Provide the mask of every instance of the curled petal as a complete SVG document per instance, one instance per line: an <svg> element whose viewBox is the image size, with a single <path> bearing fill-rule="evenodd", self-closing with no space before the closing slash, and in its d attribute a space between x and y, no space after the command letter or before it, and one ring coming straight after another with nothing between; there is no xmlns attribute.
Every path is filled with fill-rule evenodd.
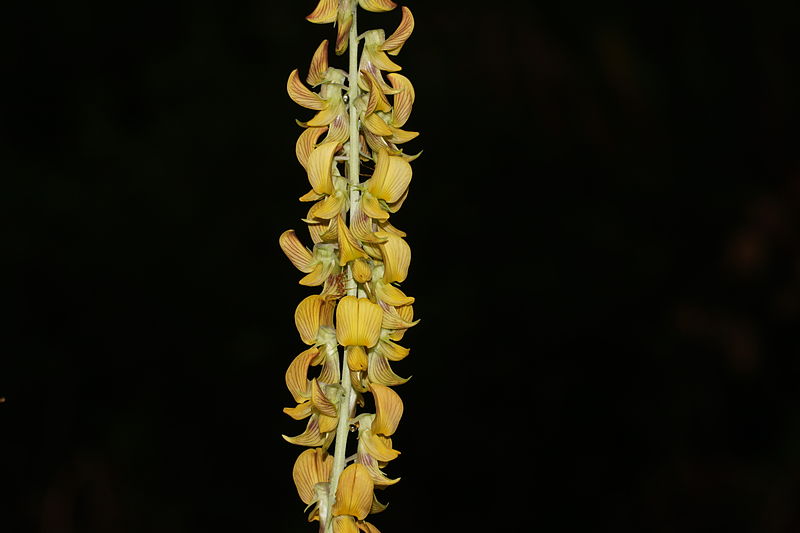
<svg viewBox="0 0 800 533"><path fill-rule="evenodd" d="M398 27L392 35L384 41L380 48L392 55L397 55L405 43L412 33L414 28L414 19L411 10L404 6L402 8L402 18Z"/></svg>
<svg viewBox="0 0 800 533"><path fill-rule="evenodd" d="M360 346L350 346L346 348L346 353L348 366L351 371L362 371L367 370L368 360L364 347Z"/></svg>
<svg viewBox="0 0 800 533"><path fill-rule="evenodd" d="M359 441L363 442L364 450L370 455L378 461L387 462L393 460L400 455L400 452L392 448L390 439L377 435L369 430L359 431Z"/></svg>
<svg viewBox="0 0 800 533"><path fill-rule="evenodd" d="M304 450L298 457L294 465L292 473L295 484L300 498L304 503L309 504L315 499L314 486L319 483L325 483L329 481L333 463L333 458L320 448Z"/></svg>
<svg viewBox="0 0 800 533"><path fill-rule="evenodd" d="M338 414L336 407L327 397L316 379L312 379L311 384L311 401L315 409L326 416L336 418ZM321 428L321 432L328 432L323 430Z"/></svg>
<svg viewBox="0 0 800 533"><path fill-rule="evenodd" d="M390 126L389 127L391 134L389 137L388 141L394 144L402 144L411 141L419 135L419 132L413 132L404 130Z"/></svg>
<svg viewBox="0 0 800 533"><path fill-rule="evenodd" d="M318 24L332 23L336 21L337 9L339 0L320 0L314 11L306 17L307 21Z"/></svg>
<svg viewBox="0 0 800 533"><path fill-rule="evenodd" d="M385 94L372 74L368 71L362 71L361 74L366 78L369 92L369 96L365 114L368 115L376 111L389 112L392 108Z"/></svg>
<svg viewBox="0 0 800 533"><path fill-rule="evenodd" d="M382 320L383 312L380 306L371 302L366 298L357 298L353 296L345 296L339 303L336 309L336 333L339 344L346 346L360 346L373 347L378 342L380 334L380 325Z"/></svg>
<svg viewBox="0 0 800 533"><path fill-rule="evenodd" d="M310 295L301 301L298 305L295 312L295 323L301 338L306 345L313 345L316 341L317 336L320 324L320 313L325 299L319 295Z"/></svg>
<svg viewBox="0 0 800 533"><path fill-rule="evenodd" d="M358 457L357 461L365 466L368 470L375 486L376 487L384 487L393 485L400 481L400 478L390 479L380 469L377 460L367 453L365 448L359 442L357 457ZM370 514L374 514L376 511L372 510ZM375 502L373 502L373 510L375 507Z"/></svg>
<svg viewBox="0 0 800 533"><path fill-rule="evenodd" d="M358 258L363 258L368 256L340 216L337 217L338 225L339 261L339 266L344 266L348 263Z"/></svg>
<svg viewBox="0 0 800 533"><path fill-rule="evenodd" d="M368 262L364 259L358 259L353 262L351 269L353 277L357 283L365 283L370 281L372 277L372 270Z"/></svg>
<svg viewBox="0 0 800 533"><path fill-rule="evenodd" d="M399 91L393 97L392 121L391 122L393 126L400 128L406 123L410 115L415 98L415 92L413 86L408 78L398 73L389 73L387 77L394 88Z"/></svg>
<svg viewBox="0 0 800 533"><path fill-rule="evenodd" d="M320 433L325 434L334 432L337 427L338 423L338 417L331 417L326 415L320 414L319 421L319 425Z"/></svg>
<svg viewBox="0 0 800 533"><path fill-rule="evenodd" d="M393 1L389 0L358 0L360 6L364 9L368 11L375 12L385 12L394 9L396 5Z"/></svg>
<svg viewBox="0 0 800 533"><path fill-rule="evenodd" d="M379 529L370 523L368 522L360 522L358 525L359 530L363 531L365 533L381 533Z"/></svg>
<svg viewBox="0 0 800 533"><path fill-rule="evenodd" d="M365 184L368 191L376 197L390 203L398 201L407 190L412 178L412 170L410 164L401 157L389 155L388 151L382 150L378 152L375 169L372 176Z"/></svg>
<svg viewBox="0 0 800 533"><path fill-rule="evenodd" d="M292 418L296 420L300 420L304 419L308 417L312 414L312 405L310 401L307 400L292 408L284 408L283 412L288 415Z"/></svg>
<svg viewBox="0 0 800 533"><path fill-rule="evenodd" d="M343 515L334 517L333 522L333 533L358 533L358 530L355 519L351 516L347 515Z"/></svg>
<svg viewBox="0 0 800 533"><path fill-rule="evenodd" d="M315 86L320 84L324 81L326 73L328 69L328 41L326 38L319 46L313 55L309 69L309 72L306 80L310 85Z"/></svg>
<svg viewBox="0 0 800 533"><path fill-rule="evenodd" d="M331 269L326 267L325 263L317 263L312 271L304 277L300 279L299 284L306 286L318 286L324 283L327 279Z"/></svg>
<svg viewBox="0 0 800 533"><path fill-rule="evenodd" d="M327 102L325 107L315 115L312 119L304 124L308 127L320 127L329 125L341 114L341 110L334 105L327 105Z"/></svg>
<svg viewBox="0 0 800 533"><path fill-rule="evenodd" d="M413 303L415 300L413 297L407 296L398 288L388 283L379 280L376 284L376 295L379 300L391 306L401 306Z"/></svg>
<svg viewBox="0 0 800 533"><path fill-rule="evenodd" d="M386 283L401 282L406 279L411 259L411 251L409 246L403 238L385 231L379 231L375 233L377 237L386 238L386 241L378 244L383 257L384 267L384 272L383 281Z"/></svg>
<svg viewBox="0 0 800 533"><path fill-rule="evenodd" d="M322 127L309 127L304 130L298 138L296 145L296 157L302 166L307 169L307 162L310 155L315 146L319 136L329 128L324 126Z"/></svg>
<svg viewBox="0 0 800 533"><path fill-rule="evenodd" d="M287 92L292 100L299 105L306 108L319 111L325 108L325 102L318 94L314 93L305 86L299 78L298 69L294 69L290 74L287 83Z"/></svg>
<svg viewBox="0 0 800 533"><path fill-rule="evenodd" d="M348 49L349 39L349 31L352 25L352 12L350 8L350 4L351 0L340 0L337 21L337 36L335 50L336 55L341 55Z"/></svg>
<svg viewBox="0 0 800 533"><path fill-rule="evenodd" d="M365 215L371 218L379 220L388 220L389 214L381 205L376 197L368 191L365 191L361 198L361 207Z"/></svg>
<svg viewBox="0 0 800 533"><path fill-rule="evenodd" d="M313 257L310 251L301 243L294 230L289 229L283 232L279 238L279 244L282 250L293 265L299 270L304 273L310 273L313 269Z"/></svg>
<svg viewBox="0 0 800 533"><path fill-rule="evenodd" d="M317 379L319 382L331 384L338 383L341 378L338 353L336 345L332 345L326 344L321 347L321 353L325 356L322 360L322 368Z"/></svg>
<svg viewBox="0 0 800 533"><path fill-rule="evenodd" d="M337 142L343 145L349 138L349 128L347 119L345 115L340 112L329 125L329 129L328 134L325 139L326 142Z"/></svg>
<svg viewBox="0 0 800 533"><path fill-rule="evenodd" d="M392 129L387 125L385 121L376 114L374 113L364 116L362 122L365 128L376 136L391 136L393 133Z"/></svg>
<svg viewBox="0 0 800 533"><path fill-rule="evenodd" d="M362 520L369 514L372 503L374 485L367 469L362 464L354 463L344 469L339 477L333 510L333 516L350 515Z"/></svg>
<svg viewBox="0 0 800 533"><path fill-rule="evenodd" d="M381 340L376 348L381 355L392 361L398 361L403 359L410 353L410 349L409 349L397 344L391 340Z"/></svg>
<svg viewBox="0 0 800 533"><path fill-rule="evenodd" d="M311 447L322 446L325 442L325 437L322 436L319 430L319 422L317 414L312 414L307 425L306 429L302 434L292 437L281 435L287 442L298 445Z"/></svg>
<svg viewBox="0 0 800 533"><path fill-rule="evenodd" d="M309 210L307 217L309 219L332 219L345 210L346 206L346 200L343 194L337 193L327 197L313 205ZM323 237L324 240L329 240L324 237Z"/></svg>
<svg viewBox="0 0 800 533"><path fill-rule="evenodd" d="M311 397L310 381L307 379L308 369L313 360L319 355L319 348L313 347L302 352L292 360L285 374L285 381L288 389L292 395L295 402L299 403Z"/></svg>
<svg viewBox="0 0 800 533"><path fill-rule="evenodd" d="M339 144L334 142L325 142L314 149L309 156L307 163L308 179L314 191L318 194L333 194L332 167L334 153L339 149Z"/></svg>
<svg viewBox="0 0 800 533"><path fill-rule="evenodd" d="M416 325L420 321L418 320L412 322L404 320L396 310L394 307L383 304L384 313L381 327L385 329L393 330L408 329Z"/></svg>
<svg viewBox="0 0 800 533"><path fill-rule="evenodd" d="M381 355L379 350L371 350L368 355L369 362L368 365L368 378L371 383L376 383L388 386L393 386L406 383L411 378L403 378L394 373L385 356Z"/></svg>
<svg viewBox="0 0 800 533"><path fill-rule="evenodd" d="M376 434L387 436L391 436L396 430L403 413L403 403L399 395L392 389L386 386L375 383L371 383L370 388L374 398L376 407L376 415L372 423L371 430Z"/></svg>

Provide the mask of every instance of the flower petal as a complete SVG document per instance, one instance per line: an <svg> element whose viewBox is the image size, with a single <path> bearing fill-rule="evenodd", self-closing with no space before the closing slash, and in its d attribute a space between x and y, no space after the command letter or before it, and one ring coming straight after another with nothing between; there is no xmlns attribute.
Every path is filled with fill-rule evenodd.
<svg viewBox="0 0 800 533"><path fill-rule="evenodd" d="M360 522L358 525L359 530L363 531L365 533L381 533L379 529L370 523L368 522Z"/></svg>
<svg viewBox="0 0 800 533"><path fill-rule="evenodd" d="M339 415L336 406L328 399L315 377L315 379L311 379L311 401L315 409L326 416L335 418ZM321 432L325 432L321 428Z"/></svg>
<svg viewBox="0 0 800 533"><path fill-rule="evenodd" d="M319 194L333 194L332 167L334 154L339 147L339 144L334 142L325 142L316 147L309 156L307 163L308 179L314 191Z"/></svg>
<svg viewBox="0 0 800 533"><path fill-rule="evenodd" d="M332 23L336 21L337 7L340 0L320 0L318 5L312 13L305 17L307 21L318 24Z"/></svg>
<svg viewBox="0 0 800 533"><path fill-rule="evenodd" d="M377 460L368 453L367 454L366 449L359 441L357 456L357 462L364 465L368 470L375 486L376 487L384 487L393 485L400 481L400 478L390 479L380 469ZM371 514L373 514L377 511L371 510ZM375 503L373 500L373 510L375 507Z"/></svg>
<svg viewBox="0 0 800 533"><path fill-rule="evenodd" d="M380 249L383 257L384 267L384 272L383 281L386 283L401 282L406 279L411 259L411 251L409 246L403 238L382 230L375 233L380 238L386 238L386 241L377 245Z"/></svg>
<svg viewBox="0 0 800 533"><path fill-rule="evenodd" d="M311 393L310 382L307 378L308 370L309 366L312 362L319 354L319 348L313 347L302 352L292 360L285 374L285 382L288 389L297 403L311 398Z"/></svg>
<svg viewBox="0 0 800 533"><path fill-rule="evenodd" d="M368 115L376 111L389 112L392 108L392 107L374 76L368 71L362 71L361 74L366 78L369 92L368 103L364 114Z"/></svg>
<svg viewBox="0 0 800 533"><path fill-rule="evenodd" d="M367 469L361 464L353 463L343 470L338 481L333 509L333 516L350 515L362 520L368 515L371 508L372 502L374 485Z"/></svg>
<svg viewBox="0 0 800 533"><path fill-rule="evenodd" d="M370 265L367 260L363 259L356 259L351 266L351 271L353 277L357 283L365 283L370 281L372 277L372 270Z"/></svg>
<svg viewBox="0 0 800 533"><path fill-rule="evenodd" d="M347 515L342 515L334 517L333 522L333 533L358 533L358 529L354 517Z"/></svg>
<svg viewBox="0 0 800 533"><path fill-rule="evenodd" d="M366 298L357 298L353 296L345 296L339 303L336 309L336 333L338 342L343 346L362 346L371 347L377 344L380 334L380 328L383 312L380 306L371 302Z"/></svg>
<svg viewBox="0 0 800 533"><path fill-rule="evenodd" d="M299 435L292 437L281 435L285 440L290 443L299 445L312 447L321 446L325 443L325 438L320 434L319 427L318 414L312 414L310 418L305 431Z"/></svg>
<svg viewBox="0 0 800 533"><path fill-rule="evenodd" d="M346 348L347 363L350 371L360 371L367 370L368 360L364 347L360 346L350 346Z"/></svg>
<svg viewBox="0 0 800 533"><path fill-rule="evenodd" d="M379 461L388 462L395 459L400 455L399 451L393 449L391 445L391 440L375 434L370 430L359 431L359 441L363 443L365 451L374 458Z"/></svg>
<svg viewBox="0 0 800 533"><path fill-rule="evenodd" d="M296 157L302 166L307 169L307 164L308 158L315 146L317 141L322 133L324 133L329 127L324 126L322 127L310 127L305 129L298 138L296 144Z"/></svg>
<svg viewBox="0 0 800 533"><path fill-rule="evenodd" d="M385 329L392 330L408 329L416 325L420 321L418 320L412 322L404 320L395 309L395 308L384 303L381 304L384 312L381 327Z"/></svg>
<svg viewBox="0 0 800 533"><path fill-rule="evenodd" d="M376 383L388 386L394 386L406 383L411 378L403 378L394 373L385 356L381 355L379 350L371 350L368 354L369 363L368 364L368 377L371 383Z"/></svg>
<svg viewBox="0 0 800 533"><path fill-rule="evenodd" d="M306 345L313 345L316 341L317 336L320 324L320 312L325 299L319 295L310 295L301 301L298 305L295 312L295 323L301 338Z"/></svg>
<svg viewBox="0 0 800 533"><path fill-rule="evenodd" d="M406 296L403 291L389 283L386 283L379 279L376 283L376 295L379 300L388 304L391 306L400 306L410 304L415 301L414 297Z"/></svg>
<svg viewBox="0 0 800 533"><path fill-rule="evenodd" d="M298 69L294 69L291 73L287 81L287 92L292 100L299 105L306 108L319 111L324 109L326 105L325 101L321 98L318 94L314 93L303 84L299 77Z"/></svg>
<svg viewBox="0 0 800 533"><path fill-rule="evenodd" d="M323 434L330 433L334 432L337 427L338 423L338 418L320 414L319 421L319 425L320 433Z"/></svg>
<svg viewBox="0 0 800 533"><path fill-rule="evenodd" d="M414 18L409 8L402 6L402 18L398 27L392 35L384 41L383 45L381 45L381 49L393 55L397 55L406 41L412 33L414 28Z"/></svg>
<svg viewBox="0 0 800 533"><path fill-rule="evenodd" d="M314 448L303 451L298 457L295 462L292 473L295 484L300 498L304 503L309 504L314 500L314 486L319 483L325 483L329 481L333 463L333 458L321 448Z"/></svg>
<svg viewBox="0 0 800 533"><path fill-rule="evenodd" d="M338 353L338 350L336 345L325 344L320 347L324 356L322 363L322 368L317 379L320 382L330 384L340 383L339 382L341 378Z"/></svg>
<svg viewBox="0 0 800 533"><path fill-rule="evenodd" d="M398 128L402 127L407 121L411 113L413 104L415 100L415 91L409 79L401 74L395 73L388 73L387 77L393 87L399 91L393 96L392 125Z"/></svg>
<svg viewBox="0 0 800 533"><path fill-rule="evenodd" d="M340 214L337 218L338 224L339 262L339 266L344 266L348 263L358 258L363 258L367 256L360 244L349 229Z"/></svg>
<svg viewBox="0 0 800 533"><path fill-rule="evenodd" d="M337 19L337 37L335 49L336 55L341 55L348 49L349 39L349 31L352 25L352 12L350 8L351 5L350 0L340 0Z"/></svg>
<svg viewBox="0 0 800 533"><path fill-rule="evenodd" d="M312 57L306 81L309 85L314 86L321 84L325 80L325 75L328 69L328 41L326 38L319 46Z"/></svg>
<svg viewBox="0 0 800 533"><path fill-rule="evenodd" d="M402 144L411 141L419 135L419 132L408 131L390 126L389 127L391 131L391 135L388 140L390 143L397 144Z"/></svg>
<svg viewBox="0 0 800 533"><path fill-rule="evenodd" d="M386 386L375 383L371 383L370 388L375 401L376 415L372 423L371 430L376 434L387 436L391 436L396 430L403 413L403 403L399 395L392 389Z"/></svg>
<svg viewBox="0 0 800 533"><path fill-rule="evenodd" d="M307 215L307 218L312 219L332 219L345 210L346 206L346 201L343 195L338 193L327 197L311 206ZM324 236L323 239L327 240Z"/></svg>
<svg viewBox="0 0 800 533"><path fill-rule="evenodd" d="M326 265L322 263L317 263L311 272L299 280L299 285L310 286L318 286L324 283L327 279L330 272L330 268L326 268Z"/></svg>
<svg viewBox="0 0 800 533"><path fill-rule="evenodd" d="M363 126L369 131L375 135L380 136L391 136L393 133L392 129L387 125L385 121L376 114L372 113L363 117L362 122Z"/></svg>
<svg viewBox="0 0 800 533"><path fill-rule="evenodd" d="M279 244L282 250L293 265L302 272L307 273L313 271L313 257L310 251L301 243L294 230L290 229L283 232L279 238Z"/></svg>
<svg viewBox="0 0 800 533"><path fill-rule="evenodd" d="M389 0L358 0L360 6L364 9L368 11L375 12L385 12L394 9L396 5L393 1Z"/></svg>
<svg viewBox="0 0 800 533"><path fill-rule="evenodd" d="M397 344L391 340L381 340L376 348L381 355L392 361L398 361L403 359L410 353L410 349Z"/></svg>
<svg viewBox="0 0 800 533"><path fill-rule="evenodd" d="M311 401L307 400L300 403L295 407L291 408L284 408L283 411L285 413L295 420L300 420L304 419L308 417L312 414L312 406Z"/></svg>

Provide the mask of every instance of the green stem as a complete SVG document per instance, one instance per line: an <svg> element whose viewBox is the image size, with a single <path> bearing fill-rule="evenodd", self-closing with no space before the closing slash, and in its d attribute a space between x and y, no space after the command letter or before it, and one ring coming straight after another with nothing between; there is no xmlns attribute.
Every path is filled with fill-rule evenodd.
<svg viewBox="0 0 800 533"><path fill-rule="evenodd" d="M349 114L349 123L348 164L346 174L350 185L349 210L352 218L353 209L360 199L357 187L359 183L360 163L359 120L355 102L359 96L358 75L357 1L352 1L352 24L349 31L349 88L348 92ZM339 478L346 464L346 451L354 393L352 387L350 373L345 355L343 353L341 368L341 386L343 391L338 407L338 423L336 433L333 466L330 481L330 496L328 500L328 512L323 514L329 518L325 528L325 533L332 533L332 510ZM346 271L346 289L349 296L358 296L358 289L348 264Z"/></svg>

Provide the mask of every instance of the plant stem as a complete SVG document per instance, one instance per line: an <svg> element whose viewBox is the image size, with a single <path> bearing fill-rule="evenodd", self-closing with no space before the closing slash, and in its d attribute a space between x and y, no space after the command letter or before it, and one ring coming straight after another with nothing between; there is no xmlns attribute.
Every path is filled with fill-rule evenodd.
<svg viewBox="0 0 800 533"><path fill-rule="evenodd" d="M355 103L359 96L358 77L358 55L357 16L358 2L354 0L352 4L352 24L349 31L349 88L348 92L349 114L349 129L348 164L346 174L350 185L349 210L351 218L355 206L359 200L359 193L357 187L359 183L360 163L359 155L360 149L358 115ZM329 509L324 515L328 517L328 522L325 526L326 533L332 533L332 509L340 475L346 465L346 449L349 432L353 392L350 375L345 354L343 353L341 367L341 385L343 393L338 406L338 421L336 433L333 465L330 480L330 495L328 499ZM358 289L348 264L346 271L346 293L351 296L358 296Z"/></svg>

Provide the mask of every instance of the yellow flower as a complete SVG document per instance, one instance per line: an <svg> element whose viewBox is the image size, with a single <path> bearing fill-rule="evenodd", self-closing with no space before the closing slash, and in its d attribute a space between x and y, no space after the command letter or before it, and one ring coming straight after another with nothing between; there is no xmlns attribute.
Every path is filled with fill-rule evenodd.
<svg viewBox="0 0 800 533"><path fill-rule="evenodd" d="M348 48L348 33L352 24L352 19L351 0L320 0L314 11L305 18L312 23L322 24L335 22L338 29L337 36L336 55L342 55ZM360 6L367 11L378 12L383 12L391 10L395 8L396 4L390 0L357 0Z"/></svg>
<svg viewBox="0 0 800 533"><path fill-rule="evenodd" d="M390 155L387 150L383 149L377 153L374 174L363 185L363 192L361 200L361 208L366 215L377 220L387 220L390 213L396 212L402 205L408 194L408 189L412 176L412 170L410 164L403 157Z"/></svg>
<svg viewBox="0 0 800 533"><path fill-rule="evenodd" d="M357 298L353 296L345 296L339 303L336 309L336 336L339 344L346 347L347 362L351 371L367 370L368 360L365 348L370 348L376 345L379 339L383 314L381 307L366 298Z"/></svg>

